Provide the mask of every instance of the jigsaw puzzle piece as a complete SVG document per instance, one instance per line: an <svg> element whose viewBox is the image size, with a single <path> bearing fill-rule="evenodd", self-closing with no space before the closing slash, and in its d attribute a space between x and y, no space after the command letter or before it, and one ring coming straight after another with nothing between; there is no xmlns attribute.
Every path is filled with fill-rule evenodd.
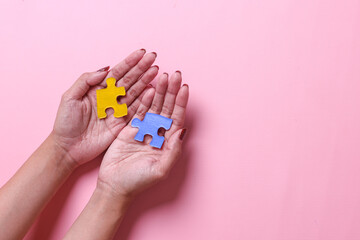
<svg viewBox="0 0 360 240"><path fill-rule="evenodd" d="M116 87L115 82L116 84L116 79L114 78L108 78L107 80L106 78L107 87L103 89L100 89L96 90L97 102L97 112L99 119L106 118L107 114L106 113L106 109L111 108L113 108L114 112L114 117L118 118L127 115L127 105L125 104L118 104L117 99L118 96L125 96L126 92L124 87Z"/></svg>
<svg viewBox="0 0 360 240"><path fill-rule="evenodd" d="M144 136L146 135L150 135L152 136L152 140L150 143L151 146L155 147L160 149L162 146L165 139L163 136L159 136L158 133L159 128L164 128L165 130L169 130L172 124L173 120L157 114L151 113L146 113L144 120L142 121L136 118L132 121L131 126L139 128L139 130L135 137L135 140L142 142L144 140Z"/></svg>

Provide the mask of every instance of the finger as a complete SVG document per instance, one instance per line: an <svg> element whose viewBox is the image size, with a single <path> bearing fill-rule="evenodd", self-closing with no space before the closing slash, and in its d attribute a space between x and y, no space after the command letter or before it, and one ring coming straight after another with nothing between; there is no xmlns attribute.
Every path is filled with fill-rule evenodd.
<svg viewBox="0 0 360 240"><path fill-rule="evenodd" d="M148 89L153 88L150 84L137 99L129 106L128 107L128 114L125 116L119 119L114 117L111 117L105 118L106 124L108 128L113 130L114 134L115 137L120 131L133 117L141 103L141 100L148 90Z"/></svg>
<svg viewBox="0 0 360 240"><path fill-rule="evenodd" d="M70 98L75 99L80 99L87 93L90 88L91 87L99 83L104 80L104 79L107 74L107 70L100 69L99 71L95 72L90 72L82 74L69 90L64 94Z"/></svg>
<svg viewBox="0 0 360 240"><path fill-rule="evenodd" d="M125 87L126 91L128 89L139 80L140 76L146 72L152 65L154 62L156 58L157 54L153 52L148 54L147 54L128 72L117 82L117 86L121 86Z"/></svg>
<svg viewBox="0 0 360 240"><path fill-rule="evenodd" d="M157 114L160 114L163 104L167 88L168 84L168 75L167 73L163 73L160 77L156 85L156 90L153 102L149 111L149 112Z"/></svg>
<svg viewBox="0 0 360 240"><path fill-rule="evenodd" d="M164 151L165 156L164 157L160 163L160 167L159 171L161 175L166 176L169 171L176 161L181 155L182 151L182 144L186 133L186 129L180 129L174 133L170 138L164 147Z"/></svg>
<svg viewBox="0 0 360 240"><path fill-rule="evenodd" d="M134 100L132 104L128 106L128 113L124 118L125 121L128 122L133 118L138 109L141 104L143 98L148 91L154 88L150 85L148 85L144 91L143 91L139 97Z"/></svg>
<svg viewBox="0 0 360 240"><path fill-rule="evenodd" d="M173 111L176 97L178 92L180 88L182 79L180 71L176 71L171 77L169 81L168 87L166 93L165 98L162 109L160 114L166 117L170 117Z"/></svg>
<svg viewBox="0 0 360 240"><path fill-rule="evenodd" d="M112 68L109 72L109 74L105 77L108 78L113 77L118 80L121 78L140 61L143 57L145 55L146 51L145 49L140 49L138 50L137 50L132 53L119 63ZM101 85L105 87L106 87L106 83L104 80Z"/></svg>
<svg viewBox="0 0 360 240"><path fill-rule="evenodd" d="M136 118L143 120L150 107L153 100L155 93L155 89L153 88L151 88L147 90L147 91L144 95L138 108L134 116L133 115L133 119Z"/></svg>
<svg viewBox="0 0 360 240"><path fill-rule="evenodd" d="M176 98L175 105L171 118L173 121L172 125L170 129L166 134L170 136L175 132L181 128L183 128L185 120L186 107L188 102L189 94L189 88L187 84L184 84L179 91Z"/></svg>
<svg viewBox="0 0 360 240"><path fill-rule="evenodd" d="M144 73L140 78L126 93L125 98L124 96L121 100L122 103L127 103L125 104L130 105L143 91L156 76L159 68L157 66L153 66Z"/></svg>

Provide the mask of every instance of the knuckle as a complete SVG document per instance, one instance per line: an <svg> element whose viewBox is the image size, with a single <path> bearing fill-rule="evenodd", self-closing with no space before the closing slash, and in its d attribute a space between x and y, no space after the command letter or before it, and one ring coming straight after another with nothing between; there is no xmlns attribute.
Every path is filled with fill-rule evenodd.
<svg viewBox="0 0 360 240"><path fill-rule="evenodd" d="M171 108L166 105L164 105L162 109L162 112L169 115L172 113L172 110L170 109Z"/></svg>
<svg viewBox="0 0 360 240"><path fill-rule="evenodd" d="M176 126L180 126L180 127L184 125L185 119L185 115L183 114L179 114L178 112L174 111L173 115L172 113L173 124Z"/></svg>
<svg viewBox="0 0 360 240"><path fill-rule="evenodd" d="M146 113L147 112L143 109L139 109L137 113L137 115L141 116L139 117L144 117Z"/></svg>
<svg viewBox="0 0 360 240"><path fill-rule="evenodd" d="M146 80L146 76L144 71L143 73L141 73L137 79L139 79L139 80L144 82L144 77Z"/></svg>
<svg viewBox="0 0 360 240"><path fill-rule="evenodd" d="M149 63L141 61L137 64L136 68L142 72L146 71L149 67Z"/></svg>
<svg viewBox="0 0 360 240"><path fill-rule="evenodd" d="M128 113L135 113L137 109L136 108L134 105L130 105L129 107L128 105Z"/></svg>
<svg viewBox="0 0 360 240"><path fill-rule="evenodd" d="M119 79L117 78L121 77L122 73L120 69L116 67L115 67L111 69L111 72L114 77L114 78Z"/></svg>
<svg viewBox="0 0 360 240"><path fill-rule="evenodd" d="M64 101L68 100L69 98L69 92L67 91L63 93L61 97L61 100Z"/></svg>
<svg viewBox="0 0 360 240"><path fill-rule="evenodd" d="M126 84L130 84L131 81L131 77L127 75L123 77L122 81Z"/></svg>
<svg viewBox="0 0 360 240"><path fill-rule="evenodd" d="M182 120L176 117L172 117L174 126L182 126L183 124Z"/></svg>
<svg viewBox="0 0 360 240"><path fill-rule="evenodd" d="M138 95L136 90L132 89L131 88L128 92L128 93L131 97L136 98L137 96Z"/></svg>
<svg viewBox="0 0 360 240"><path fill-rule="evenodd" d="M131 58L125 58L124 63L126 66L127 67L129 68L133 66L134 64L134 60L133 62Z"/></svg>
<svg viewBox="0 0 360 240"><path fill-rule="evenodd" d="M86 73L81 74L80 79L85 79L89 78L91 74L88 72L84 72Z"/></svg>
<svg viewBox="0 0 360 240"><path fill-rule="evenodd" d="M159 104L155 103L153 103L151 109L156 112L157 112L161 109L160 108Z"/></svg>

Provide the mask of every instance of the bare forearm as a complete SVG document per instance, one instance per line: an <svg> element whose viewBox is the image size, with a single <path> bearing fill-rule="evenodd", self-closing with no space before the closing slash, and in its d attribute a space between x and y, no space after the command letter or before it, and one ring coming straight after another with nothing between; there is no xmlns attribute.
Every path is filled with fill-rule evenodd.
<svg viewBox="0 0 360 240"><path fill-rule="evenodd" d="M4 239L21 239L25 234L41 211L60 186L68 177L75 167L66 157L66 153L61 148L56 145L52 139L52 135L50 135L38 149L33 154L16 173L0 190L0 236Z"/></svg>
<svg viewBox="0 0 360 240"><path fill-rule="evenodd" d="M129 199L115 197L107 192L107 191L98 186L91 197L88 203L80 215L72 226L69 231L66 235L64 239L69 240L75 239L78 240L87 239L85 240L100 239L112 239L116 233L117 230L124 216L126 210L129 203Z"/></svg>

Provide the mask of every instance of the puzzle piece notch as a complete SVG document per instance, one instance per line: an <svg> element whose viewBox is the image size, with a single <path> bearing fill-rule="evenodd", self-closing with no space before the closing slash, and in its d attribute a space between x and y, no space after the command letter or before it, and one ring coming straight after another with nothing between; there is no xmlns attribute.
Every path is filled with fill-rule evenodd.
<svg viewBox="0 0 360 240"><path fill-rule="evenodd" d="M152 140L150 143L151 146L155 147L160 149L162 146L165 139L163 136L159 136L158 133L159 128L164 128L165 130L169 130L172 124L173 120L157 114L151 113L146 113L144 120L142 121L137 118L136 118L132 121L131 126L139 128L139 130L134 139L138 141L143 142L145 135L150 135L152 136Z"/></svg>
<svg viewBox="0 0 360 240"><path fill-rule="evenodd" d="M116 84L116 79L111 77L111 78L106 79L107 87L103 89L100 89L96 90L97 102L97 112L98 116L100 119L105 118L107 117L106 110L106 109L111 108L113 108L114 112L114 117L118 118L127 115L127 106L124 102L124 104L118 104L117 99L118 96L124 96L126 95L125 88L123 87L116 87L115 82Z"/></svg>

